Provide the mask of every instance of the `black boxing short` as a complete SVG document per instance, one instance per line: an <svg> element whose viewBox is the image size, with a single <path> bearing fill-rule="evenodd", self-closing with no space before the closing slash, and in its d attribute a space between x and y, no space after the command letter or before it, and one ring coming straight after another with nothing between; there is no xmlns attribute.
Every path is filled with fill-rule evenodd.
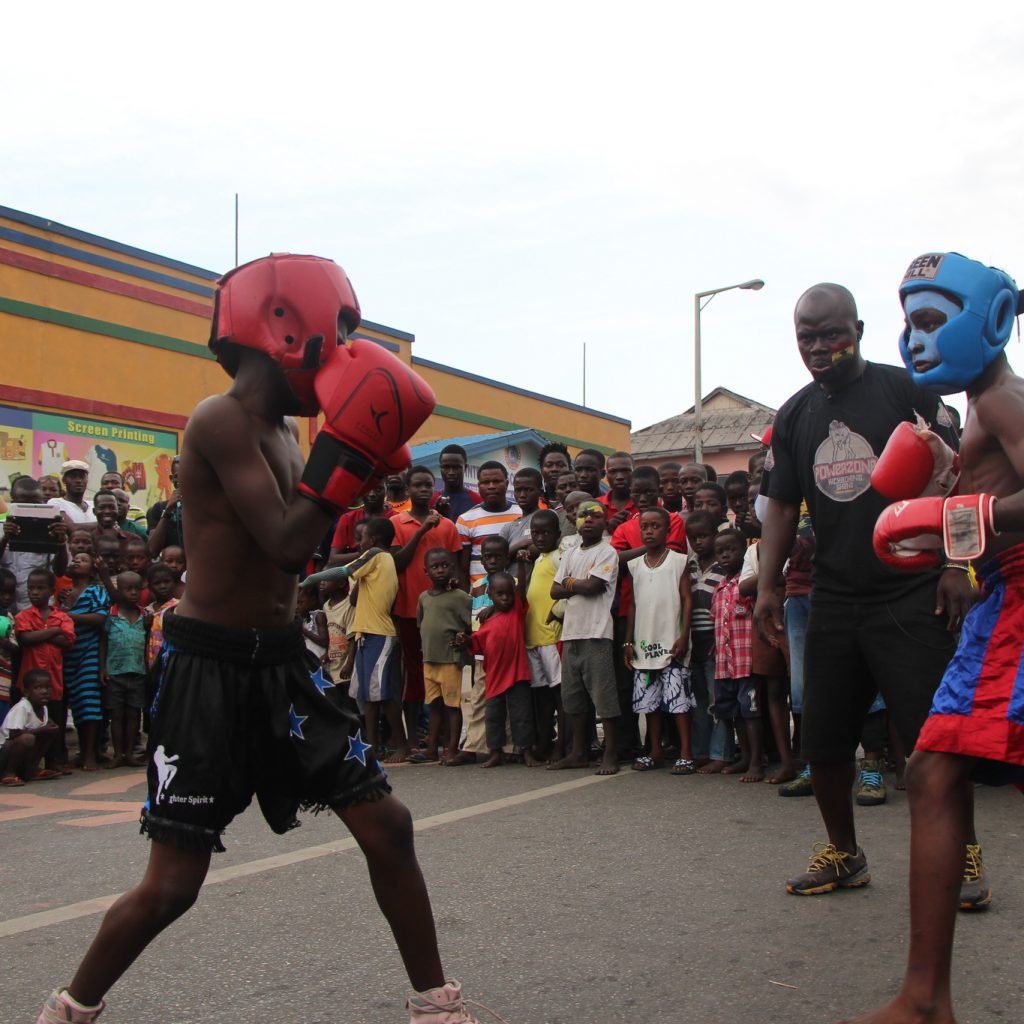
<svg viewBox="0 0 1024 1024"><path fill-rule="evenodd" d="M164 646L152 670L154 691L147 757L148 796L141 817L141 831L153 840L182 848L222 851L221 833L255 796L266 821L278 835L298 826L297 811L340 810L354 803L380 799L392 790L371 746L363 742L358 718L342 706L341 697L304 644L298 622L279 628L251 629L228 628L170 613L163 620Z"/></svg>

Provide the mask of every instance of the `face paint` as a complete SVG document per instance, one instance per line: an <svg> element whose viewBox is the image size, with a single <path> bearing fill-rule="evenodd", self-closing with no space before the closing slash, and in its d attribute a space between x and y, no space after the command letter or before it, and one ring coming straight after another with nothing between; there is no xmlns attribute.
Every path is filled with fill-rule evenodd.
<svg viewBox="0 0 1024 1024"><path fill-rule="evenodd" d="M845 341L838 342L831 347L831 361L833 365L855 354L855 346L852 342Z"/></svg>
<svg viewBox="0 0 1024 1024"><path fill-rule="evenodd" d="M930 289L908 294L904 302L904 309L909 326L909 334L907 338L907 348L915 365L920 365L925 363L938 364L942 361L938 346L937 337L939 329L962 312L961 306L941 293ZM944 315L946 319L942 324L936 323L931 331L927 331L914 327L911 318L912 314L924 309L932 309Z"/></svg>
<svg viewBox="0 0 1024 1024"><path fill-rule="evenodd" d="M601 512L603 507L597 502L589 501L587 502L581 502L577 509L576 525L578 529L583 526L589 517L586 513Z"/></svg>

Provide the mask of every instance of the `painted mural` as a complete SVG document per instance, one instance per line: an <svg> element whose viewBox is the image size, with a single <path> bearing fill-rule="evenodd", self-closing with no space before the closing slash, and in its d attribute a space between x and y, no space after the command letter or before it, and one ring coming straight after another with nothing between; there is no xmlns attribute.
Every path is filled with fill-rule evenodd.
<svg viewBox="0 0 1024 1024"><path fill-rule="evenodd" d="M68 459L81 459L91 466L86 496L91 497L105 472L116 470L123 475L134 506L143 509L169 496L171 489L170 475L171 461L177 450L177 434L131 425L90 420L11 407L0 406L0 493L8 494L11 479L27 474L36 478L46 475L60 476L61 464Z"/></svg>

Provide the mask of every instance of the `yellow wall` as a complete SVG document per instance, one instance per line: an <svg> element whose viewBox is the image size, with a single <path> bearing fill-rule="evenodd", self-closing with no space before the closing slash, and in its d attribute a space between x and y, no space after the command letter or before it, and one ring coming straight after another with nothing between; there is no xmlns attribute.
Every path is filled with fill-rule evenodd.
<svg viewBox="0 0 1024 1024"><path fill-rule="evenodd" d="M227 388L228 379L206 349L214 274L147 253L129 252L120 244L0 207L0 349L4 357L4 372L0 381L0 403L157 427L179 432L197 401ZM426 379L437 394L438 410L413 439L413 443L527 427L574 447L593 446L609 451L629 447L629 423L485 380L472 380L456 369L416 358L410 335L375 325L361 327L357 334L379 340ZM166 281L137 276L157 273ZM301 431L305 446L309 431Z"/></svg>

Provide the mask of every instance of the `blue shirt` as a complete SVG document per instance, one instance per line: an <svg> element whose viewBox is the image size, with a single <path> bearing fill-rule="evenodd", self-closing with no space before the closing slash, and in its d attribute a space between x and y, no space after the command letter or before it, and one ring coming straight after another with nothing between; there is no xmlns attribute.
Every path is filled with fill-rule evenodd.
<svg viewBox="0 0 1024 1024"><path fill-rule="evenodd" d="M144 615L140 615L136 622L132 623L118 613L115 606L105 620L105 629L107 641L106 674L113 676L145 674L146 670L145 661L146 635Z"/></svg>

